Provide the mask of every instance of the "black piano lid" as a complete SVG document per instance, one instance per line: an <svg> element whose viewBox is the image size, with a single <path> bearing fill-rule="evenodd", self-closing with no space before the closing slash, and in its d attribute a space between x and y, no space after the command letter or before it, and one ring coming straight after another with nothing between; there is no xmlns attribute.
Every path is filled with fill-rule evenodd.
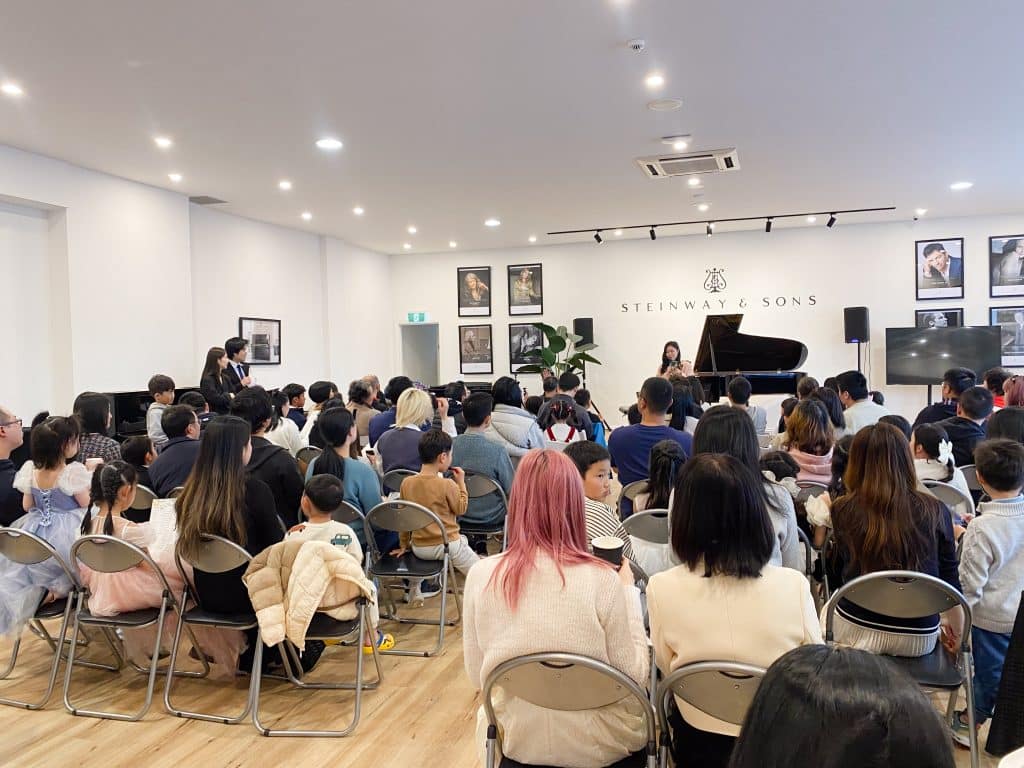
<svg viewBox="0 0 1024 768"><path fill-rule="evenodd" d="M803 365L807 356L807 348L803 343L790 339L742 334L738 332L743 318L742 314L707 315L701 334L699 347L694 363L694 371L698 374L745 372L749 373L791 371Z"/></svg>

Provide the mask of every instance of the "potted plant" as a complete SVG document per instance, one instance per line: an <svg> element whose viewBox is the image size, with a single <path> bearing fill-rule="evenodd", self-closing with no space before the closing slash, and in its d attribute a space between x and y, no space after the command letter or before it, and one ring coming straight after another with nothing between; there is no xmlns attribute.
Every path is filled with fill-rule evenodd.
<svg viewBox="0 0 1024 768"><path fill-rule="evenodd" d="M544 334L545 344L527 352L525 356L538 362L519 367L517 373L539 373L546 368L551 369L557 377L563 373L581 371L588 363L600 366L601 362L588 353L597 348L595 343L580 344L582 337L572 333L564 326L555 327L539 322L532 324Z"/></svg>

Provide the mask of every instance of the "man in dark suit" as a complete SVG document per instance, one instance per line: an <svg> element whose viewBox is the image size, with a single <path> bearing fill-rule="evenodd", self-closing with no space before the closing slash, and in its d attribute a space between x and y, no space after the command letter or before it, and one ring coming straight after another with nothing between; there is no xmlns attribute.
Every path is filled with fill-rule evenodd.
<svg viewBox="0 0 1024 768"><path fill-rule="evenodd" d="M164 410L161 420L161 425L169 440L149 469L149 473L153 491L161 498L165 498L174 488L184 485L198 457L199 449L200 425L194 409L187 405L173 405Z"/></svg>
<svg viewBox="0 0 1024 768"><path fill-rule="evenodd" d="M226 341L224 347L229 360L228 366L223 373L223 377L232 394L236 394L252 383L249 374L249 365L245 363L248 351L248 341L239 337L233 337Z"/></svg>

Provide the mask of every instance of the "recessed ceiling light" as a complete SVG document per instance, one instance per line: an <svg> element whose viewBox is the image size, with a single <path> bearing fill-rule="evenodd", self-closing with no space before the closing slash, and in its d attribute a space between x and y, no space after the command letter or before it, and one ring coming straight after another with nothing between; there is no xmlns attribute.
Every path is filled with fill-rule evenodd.
<svg viewBox="0 0 1024 768"><path fill-rule="evenodd" d="M6 82L0 85L0 90L6 95L14 97L22 96L24 93L23 89L15 83L11 82Z"/></svg>
<svg viewBox="0 0 1024 768"><path fill-rule="evenodd" d="M688 142L684 140L678 140L672 143L673 149L677 151L681 151L685 150L688 146Z"/></svg>
<svg viewBox="0 0 1024 768"><path fill-rule="evenodd" d="M682 105L682 99L675 97L656 99L648 103L647 105L650 110L659 112L672 111L680 109Z"/></svg>
<svg viewBox="0 0 1024 768"><path fill-rule="evenodd" d="M288 180L281 180L278 185L279 189L283 191L287 191L292 189L292 182Z"/></svg>
<svg viewBox="0 0 1024 768"><path fill-rule="evenodd" d="M178 173L168 173L168 177L171 182L176 183L182 181L182 174Z"/></svg>
<svg viewBox="0 0 1024 768"><path fill-rule="evenodd" d="M816 216L810 215L806 217L805 221L808 223L815 223L817 219L816 220Z"/></svg>
<svg viewBox="0 0 1024 768"><path fill-rule="evenodd" d="M403 246L404 249L407 250L411 249L412 247L410 243L404 243Z"/></svg>
<svg viewBox="0 0 1024 768"><path fill-rule="evenodd" d="M666 145L672 146L675 151L684 151L689 145L692 137L689 135L671 135L669 136L662 137L661 142Z"/></svg>
<svg viewBox="0 0 1024 768"><path fill-rule="evenodd" d="M449 242L449 247L452 248L456 248L458 244L457 241L452 240L450 241Z"/></svg>
<svg viewBox="0 0 1024 768"><path fill-rule="evenodd" d="M169 138L164 136L158 136L153 139L155 144L162 149L168 149L173 145L173 141Z"/></svg>
<svg viewBox="0 0 1024 768"><path fill-rule="evenodd" d="M690 187L695 187L700 186L701 180L696 176L691 176L687 182Z"/></svg>
<svg viewBox="0 0 1024 768"><path fill-rule="evenodd" d="M617 237L618 237L622 236L623 232L624 231L620 229L616 229L613 234Z"/></svg>
<svg viewBox="0 0 1024 768"><path fill-rule="evenodd" d="M323 150L334 151L339 150L343 147L343 143L339 139L331 137L324 137L316 141L316 146Z"/></svg>
<svg viewBox="0 0 1024 768"><path fill-rule="evenodd" d="M490 227L498 227L501 223L499 219L492 217L485 220L484 225Z"/></svg>
<svg viewBox="0 0 1024 768"><path fill-rule="evenodd" d="M648 89L653 90L659 89L664 86L665 80L663 76L659 73L650 73L645 79L645 84Z"/></svg>
<svg viewBox="0 0 1024 768"><path fill-rule="evenodd" d="M916 208L915 211L915 215L919 217L924 215L928 212L926 208Z"/></svg>
<svg viewBox="0 0 1024 768"><path fill-rule="evenodd" d="M950 189L955 191L959 191L968 189L973 186L973 182L967 181L958 181L950 184Z"/></svg>
<svg viewBox="0 0 1024 768"><path fill-rule="evenodd" d="M534 243L537 241L537 237L534 235L530 235L528 239L529 243Z"/></svg>
<svg viewBox="0 0 1024 768"><path fill-rule="evenodd" d="M416 226L412 225L408 226L407 231L410 234L416 234L418 230Z"/></svg>
<svg viewBox="0 0 1024 768"><path fill-rule="evenodd" d="M353 214L357 216L361 216L365 214L364 208L360 206L357 206L352 209Z"/></svg>
<svg viewBox="0 0 1024 768"><path fill-rule="evenodd" d="M312 213L308 211L306 211L301 213L301 218L306 221L310 221L313 217Z"/></svg>

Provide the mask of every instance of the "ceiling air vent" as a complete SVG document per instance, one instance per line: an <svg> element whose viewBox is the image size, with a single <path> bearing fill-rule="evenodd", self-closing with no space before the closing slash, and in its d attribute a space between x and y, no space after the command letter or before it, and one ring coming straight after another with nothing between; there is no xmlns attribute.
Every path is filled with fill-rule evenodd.
<svg viewBox="0 0 1024 768"><path fill-rule="evenodd" d="M680 154L662 155L637 158L636 162L649 178L664 178L739 170L738 156L735 148Z"/></svg>
<svg viewBox="0 0 1024 768"><path fill-rule="evenodd" d="M200 205L213 205L224 204L227 202L225 201L211 196L202 195L198 196L193 196L189 198L189 202Z"/></svg>

